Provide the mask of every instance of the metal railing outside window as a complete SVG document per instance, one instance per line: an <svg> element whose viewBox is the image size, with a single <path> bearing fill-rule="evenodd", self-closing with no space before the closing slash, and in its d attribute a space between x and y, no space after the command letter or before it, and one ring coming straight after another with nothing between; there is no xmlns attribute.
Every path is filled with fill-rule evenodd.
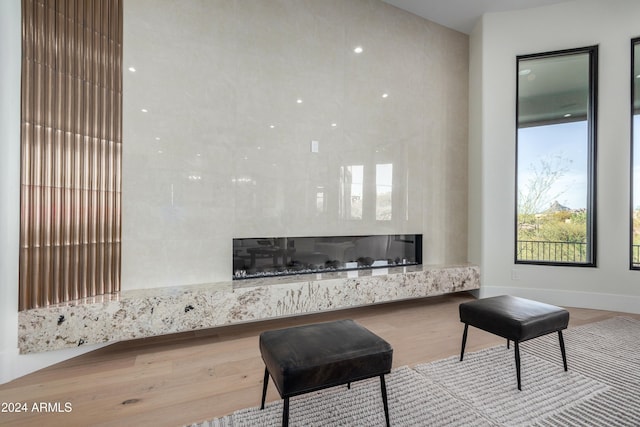
<svg viewBox="0 0 640 427"><path fill-rule="evenodd" d="M636 268L640 268L640 245L632 245L632 266Z"/></svg>
<svg viewBox="0 0 640 427"><path fill-rule="evenodd" d="M532 261L562 263L562 262L571 263L585 263L589 260L587 256L588 244L584 242L541 241L530 240L519 240L517 243L518 259L522 261Z"/></svg>

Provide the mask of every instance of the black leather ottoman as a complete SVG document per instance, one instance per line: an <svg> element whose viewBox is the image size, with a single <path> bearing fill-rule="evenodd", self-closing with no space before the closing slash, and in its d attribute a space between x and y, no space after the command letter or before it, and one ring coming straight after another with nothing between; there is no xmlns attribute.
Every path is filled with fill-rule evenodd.
<svg viewBox="0 0 640 427"><path fill-rule="evenodd" d="M520 360L519 343L534 338L558 331L559 342L563 360L564 370L567 371L566 355L562 331L567 328L569 320L569 312L559 307L513 296L504 295L462 303L459 307L460 319L465 325L462 342L460 361L463 359L469 325L479 328L507 339L507 348L510 340L514 341L518 389L521 390Z"/></svg>
<svg viewBox="0 0 640 427"><path fill-rule="evenodd" d="M260 351L265 365L261 410L264 406L269 375L273 380L280 395L284 399L283 418L283 426L288 426L289 406L289 398L298 395L326 388L364 379L379 376L386 422L389 427L389 418L384 375L391 371L393 349L386 341L351 320L343 320L268 331L261 334L259 340Z"/></svg>

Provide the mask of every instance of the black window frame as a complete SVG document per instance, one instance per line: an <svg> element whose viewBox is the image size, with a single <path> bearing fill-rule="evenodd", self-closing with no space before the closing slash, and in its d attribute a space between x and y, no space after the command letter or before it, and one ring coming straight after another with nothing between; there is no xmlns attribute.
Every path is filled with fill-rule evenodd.
<svg viewBox="0 0 640 427"><path fill-rule="evenodd" d="M634 144L634 125L635 107L634 103L635 99L635 82L637 73L640 73L640 70L635 70L635 47L640 45L640 37L631 38L630 51L630 56L631 60L630 67L630 150L630 187L629 210L629 216L630 222L629 227L629 269L633 271L640 271L640 264L634 264L634 215L634 157L635 153ZM640 98L640 93L637 94ZM635 130L640 132L640 129Z"/></svg>
<svg viewBox="0 0 640 427"><path fill-rule="evenodd" d="M516 56L516 81L515 148L515 188L514 233L514 264L525 265L559 266L566 267L597 267L597 128L598 98L598 44L584 47L521 55ZM518 145L519 123L519 68L521 60L570 55L583 53L589 53L589 94L587 116L588 135L587 202L587 262L559 262L539 260L518 260L518 253Z"/></svg>

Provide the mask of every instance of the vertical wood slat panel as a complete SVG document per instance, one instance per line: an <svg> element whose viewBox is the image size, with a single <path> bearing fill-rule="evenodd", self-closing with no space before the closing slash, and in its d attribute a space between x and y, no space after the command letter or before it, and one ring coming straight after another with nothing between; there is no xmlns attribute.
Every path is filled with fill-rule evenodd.
<svg viewBox="0 0 640 427"><path fill-rule="evenodd" d="M121 134L122 66L122 4L120 0L22 0L23 15L21 194L20 311L120 290Z"/></svg>

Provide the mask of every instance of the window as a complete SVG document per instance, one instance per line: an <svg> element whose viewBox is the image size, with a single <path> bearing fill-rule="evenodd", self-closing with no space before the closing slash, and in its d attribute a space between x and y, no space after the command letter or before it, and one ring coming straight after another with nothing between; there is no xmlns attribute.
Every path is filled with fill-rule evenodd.
<svg viewBox="0 0 640 427"><path fill-rule="evenodd" d="M632 41L631 96L631 157L632 161L631 168L631 243L630 265L631 269L640 270L640 38L637 38Z"/></svg>
<svg viewBox="0 0 640 427"><path fill-rule="evenodd" d="M595 266L595 174L597 66L597 46L585 48L517 57L517 78L516 231L515 263Z"/></svg>

